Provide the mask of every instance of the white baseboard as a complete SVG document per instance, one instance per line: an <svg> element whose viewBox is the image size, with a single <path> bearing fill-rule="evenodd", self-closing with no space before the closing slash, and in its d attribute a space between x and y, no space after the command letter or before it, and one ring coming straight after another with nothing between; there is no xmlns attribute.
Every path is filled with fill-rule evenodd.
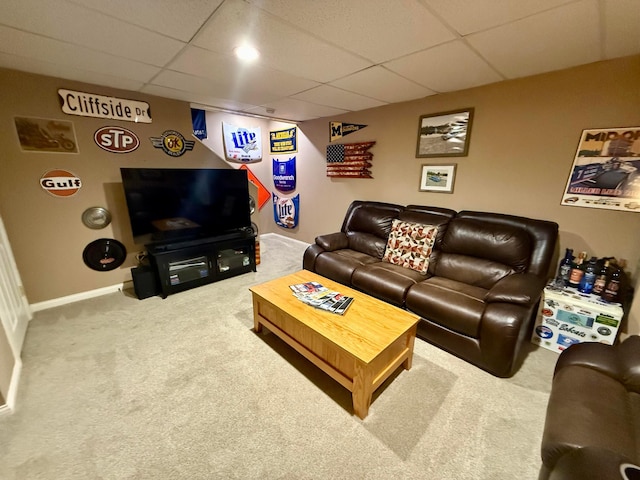
<svg viewBox="0 0 640 480"><path fill-rule="evenodd" d="M14 364L11 380L8 391L6 402L6 404L0 407L0 416L5 415L12 414L15 410L17 394L22 366L21 358L17 358Z"/></svg>
<svg viewBox="0 0 640 480"><path fill-rule="evenodd" d="M124 290L133 288L133 284L132 279L119 284L76 294L36 303L30 305L31 311L35 312L64 305L78 301L96 297ZM309 243L276 233L266 233L264 234L260 234L260 237L271 236L276 236L307 246L310 244Z"/></svg>
<svg viewBox="0 0 640 480"><path fill-rule="evenodd" d="M124 290L125 289L133 288L133 284L132 279L119 284L79 293L42 302L35 303L30 305L32 312L35 312L71 303L78 301L96 297Z"/></svg>

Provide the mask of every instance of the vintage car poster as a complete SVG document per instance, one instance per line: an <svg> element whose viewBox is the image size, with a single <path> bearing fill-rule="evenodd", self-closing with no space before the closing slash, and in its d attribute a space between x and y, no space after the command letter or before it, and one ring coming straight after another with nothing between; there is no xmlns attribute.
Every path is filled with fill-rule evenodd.
<svg viewBox="0 0 640 480"><path fill-rule="evenodd" d="M640 179L638 172L640 165L640 127L589 129L582 132L573 164L562 199L562 205L640 212Z"/></svg>
<svg viewBox="0 0 640 480"><path fill-rule="evenodd" d="M244 164L258 162L262 160L261 128L257 127L247 128L239 127L223 122L223 137L226 159L229 161Z"/></svg>
<svg viewBox="0 0 640 480"><path fill-rule="evenodd" d="M272 159L273 177L274 185L277 190L284 192L290 192L296 189L296 157L292 157L286 160L274 158Z"/></svg>
<svg viewBox="0 0 640 480"><path fill-rule="evenodd" d="M279 197L276 193L272 193L274 212L274 219L276 224L281 227L292 229L298 225L299 213L299 194L291 198Z"/></svg>

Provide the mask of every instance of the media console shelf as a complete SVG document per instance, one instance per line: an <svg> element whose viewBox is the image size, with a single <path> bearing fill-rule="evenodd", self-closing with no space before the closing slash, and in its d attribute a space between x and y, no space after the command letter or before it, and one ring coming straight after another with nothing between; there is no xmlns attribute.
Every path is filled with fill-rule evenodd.
<svg viewBox="0 0 640 480"><path fill-rule="evenodd" d="M255 234L250 234L241 233L237 235L229 235L166 245L148 245L147 249L152 267L156 273L163 299L172 294L252 271L256 271L255 250Z"/></svg>

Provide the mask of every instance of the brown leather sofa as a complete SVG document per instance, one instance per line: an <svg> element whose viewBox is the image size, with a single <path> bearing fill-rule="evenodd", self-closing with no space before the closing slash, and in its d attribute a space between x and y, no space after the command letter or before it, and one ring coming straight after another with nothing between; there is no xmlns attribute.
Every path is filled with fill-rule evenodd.
<svg viewBox="0 0 640 480"><path fill-rule="evenodd" d="M457 212L446 208L412 205L407 206L371 201L354 201L346 213L340 232L318 236L304 253L303 267L419 315L418 336L497 376L507 377L515 372L521 345L528 341L537 307L555 251L559 225L553 222L493 213L466 211ZM382 260L394 219L439 227L426 274Z"/></svg>
<svg viewBox="0 0 640 480"><path fill-rule="evenodd" d="M640 461L640 336L632 336L614 346L597 343L584 343L572 345L560 354L555 368L551 392L548 404L541 448L542 464L539 480L553 479L558 480L623 479L620 466L625 464L638 465ZM636 466L634 475L627 478L640 478L640 468Z"/></svg>

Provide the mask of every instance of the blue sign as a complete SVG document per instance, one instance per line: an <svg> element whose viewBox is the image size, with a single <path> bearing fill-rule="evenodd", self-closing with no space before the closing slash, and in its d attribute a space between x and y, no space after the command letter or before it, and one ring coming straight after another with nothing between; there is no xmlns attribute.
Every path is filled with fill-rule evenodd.
<svg viewBox="0 0 640 480"><path fill-rule="evenodd" d="M278 190L284 192L290 192L296 189L296 157L293 157L287 160L272 159L274 187Z"/></svg>
<svg viewBox="0 0 640 480"><path fill-rule="evenodd" d="M206 113L204 110L196 109L191 109L192 122L194 135L199 139L202 140L207 138Z"/></svg>
<svg viewBox="0 0 640 480"><path fill-rule="evenodd" d="M274 210L274 219L276 224L282 227L291 229L296 227L298 223L299 213L299 194L292 198L279 197L276 193L272 193L272 197Z"/></svg>

